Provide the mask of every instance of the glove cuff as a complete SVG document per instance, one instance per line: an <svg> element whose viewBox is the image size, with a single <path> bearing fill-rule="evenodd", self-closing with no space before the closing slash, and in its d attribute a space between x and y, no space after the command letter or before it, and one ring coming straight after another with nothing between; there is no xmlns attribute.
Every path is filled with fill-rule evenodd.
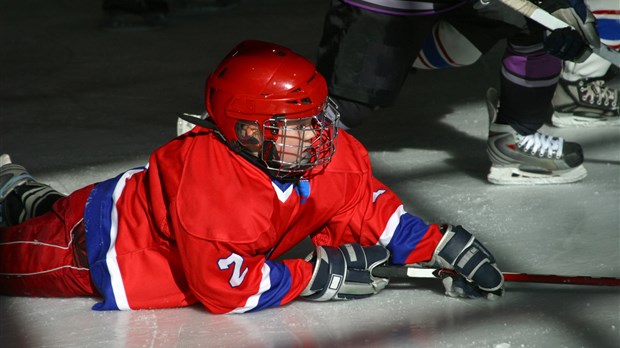
<svg viewBox="0 0 620 348"><path fill-rule="evenodd" d="M338 292L344 281L347 270L347 265L344 256L339 248L324 246L318 246L313 254L311 254L309 262L314 262L314 267L313 274L307 286L300 295L310 300L319 301L327 301L332 299Z"/></svg>
<svg viewBox="0 0 620 348"><path fill-rule="evenodd" d="M495 260L491 253L470 233L460 226L448 226L444 228L444 236L438 245L434 253L433 258L429 264L439 268L453 269L468 280L474 282L481 289L487 291L495 291L503 287L503 276L495 264Z"/></svg>

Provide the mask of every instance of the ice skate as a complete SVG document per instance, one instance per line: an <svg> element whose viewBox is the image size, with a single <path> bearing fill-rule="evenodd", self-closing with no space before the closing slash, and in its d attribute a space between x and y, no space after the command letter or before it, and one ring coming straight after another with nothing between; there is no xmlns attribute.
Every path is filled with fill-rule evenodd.
<svg viewBox="0 0 620 348"><path fill-rule="evenodd" d="M11 192L18 186L34 180L24 167L12 163L9 154L2 154L0 157L0 203L6 199L7 195Z"/></svg>
<svg viewBox="0 0 620 348"><path fill-rule="evenodd" d="M7 196L17 187L33 180L24 167L12 163L9 154L2 154L0 157L0 226L7 226L9 221L6 203L5 201Z"/></svg>
<svg viewBox="0 0 620 348"><path fill-rule="evenodd" d="M606 86L604 80L600 79L583 79L573 82L562 79L560 79L553 99L553 103L555 111L552 117L552 124L557 127L592 127L615 126L620 125L620 108L618 100L618 90Z"/></svg>
<svg viewBox="0 0 620 348"><path fill-rule="evenodd" d="M36 181L27 171L23 166L12 163L9 154L2 154L0 157L0 226L9 226L17 224L50 210L52 205L56 200L64 195L49 186Z"/></svg>
<svg viewBox="0 0 620 348"><path fill-rule="evenodd" d="M586 177L587 172L583 165L583 155L581 146L575 143L565 142L563 138L559 138L539 133L526 136L520 135L508 125L495 123L498 109L498 98L497 91L490 88L487 94L487 104L490 122L487 151L492 164L488 178L491 183L508 185L513 184L555 184L576 182Z"/></svg>

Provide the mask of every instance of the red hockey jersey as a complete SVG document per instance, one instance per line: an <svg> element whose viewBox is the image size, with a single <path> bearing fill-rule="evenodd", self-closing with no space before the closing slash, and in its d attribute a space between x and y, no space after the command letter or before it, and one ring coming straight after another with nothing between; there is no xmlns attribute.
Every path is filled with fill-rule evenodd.
<svg viewBox="0 0 620 348"><path fill-rule="evenodd" d="M322 173L296 183L283 183L274 180L248 161L232 151L209 130L197 127L154 151L146 167L134 169L96 185L89 197L85 210L86 240L92 279L105 300L93 309L121 309L160 308L184 306L200 302L212 313L246 312L285 304L299 295L309 282L314 266L301 259L277 261L278 257L310 235L314 244L336 246L354 241L366 245L382 244L391 251L393 263L400 264L429 260L441 237L437 225L428 225L419 218L405 212L401 202L393 192L373 177L367 152L361 144L346 132L340 131L336 154Z"/></svg>

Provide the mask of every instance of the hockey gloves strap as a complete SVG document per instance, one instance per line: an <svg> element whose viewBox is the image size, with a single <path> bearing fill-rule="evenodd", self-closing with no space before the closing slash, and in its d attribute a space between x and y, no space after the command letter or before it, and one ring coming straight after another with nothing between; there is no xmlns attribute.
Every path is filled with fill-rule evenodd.
<svg viewBox="0 0 620 348"><path fill-rule="evenodd" d="M341 245L340 247L318 246L314 252L308 256L306 260L314 264L313 274L309 283L301 294L309 300L320 301L354 299L368 297L377 293L387 286L388 279L374 277L371 273L373 268L386 262L390 255L388 250L379 245L364 247L358 243Z"/></svg>
<svg viewBox="0 0 620 348"><path fill-rule="evenodd" d="M493 299L503 294L504 279L502 274L496 265L493 255L480 242L461 226L446 225L442 227L444 236L435 250L432 261L428 263L428 266L445 269L452 270L456 272L440 272L439 274L446 290L446 295L453 297L461 297L470 298L483 297L489 299Z"/></svg>
<svg viewBox="0 0 620 348"><path fill-rule="evenodd" d="M575 29L567 28L554 30L547 34L544 41L545 48L549 53L562 59L577 62L582 62L586 60L591 53L590 46L598 48L600 45L600 39L596 27L596 19L585 4L583 0L536 0L531 2L533 2L543 9L547 11L557 18L570 25Z"/></svg>

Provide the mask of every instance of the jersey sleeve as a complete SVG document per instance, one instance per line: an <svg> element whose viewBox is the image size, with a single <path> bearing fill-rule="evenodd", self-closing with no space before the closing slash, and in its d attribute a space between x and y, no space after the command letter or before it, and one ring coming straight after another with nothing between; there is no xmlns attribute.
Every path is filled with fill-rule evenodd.
<svg viewBox="0 0 620 348"><path fill-rule="evenodd" d="M361 170L362 175L354 180L349 177L346 181L347 185L343 190L347 203L331 220L328 226L313 238L314 244L323 244L336 246L345 243L358 242L363 245L372 245L379 244L385 246L391 253L391 262L395 264L411 264L430 260L437 245L443 236L437 224L428 224L419 217L407 212L398 196L389 188L373 176L370 167L370 161L366 153L358 150L367 170Z"/></svg>
<svg viewBox="0 0 620 348"><path fill-rule="evenodd" d="M227 313L244 313L284 305L298 296L309 281L312 271L312 265L305 261L300 259L278 262L265 259L264 255L255 254L248 245L208 241L186 233L181 233L177 238L187 280L192 292L208 311L218 314Z"/></svg>

